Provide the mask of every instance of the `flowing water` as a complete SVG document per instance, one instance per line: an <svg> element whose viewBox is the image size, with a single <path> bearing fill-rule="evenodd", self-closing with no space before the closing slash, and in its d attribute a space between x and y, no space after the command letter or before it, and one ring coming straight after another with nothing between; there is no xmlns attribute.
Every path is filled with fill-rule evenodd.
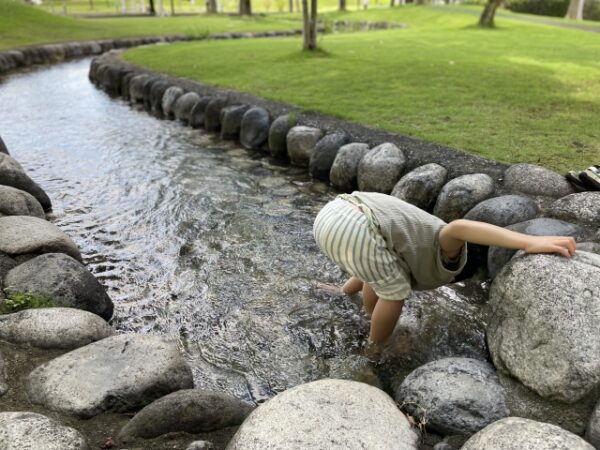
<svg viewBox="0 0 600 450"><path fill-rule="evenodd" d="M257 403L299 383L326 377L361 378L370 365L360 352L367 330L367 322L361 314L357 299L328 295L316 289L317 281L340 283L344 275L318 251L312 237L312 220L320 208L336 194L327 185L309 180L304 170L282 165L171 121L162 121L105 94L88 81L89 58L5 77L0 84L0 133L12 154L47 192L55 204L51 220L74 239L81 250L86 264L105 287L116 305L112 323L118 331L159 334L179 342L193 370L196 386L221 390Z"/></svg>

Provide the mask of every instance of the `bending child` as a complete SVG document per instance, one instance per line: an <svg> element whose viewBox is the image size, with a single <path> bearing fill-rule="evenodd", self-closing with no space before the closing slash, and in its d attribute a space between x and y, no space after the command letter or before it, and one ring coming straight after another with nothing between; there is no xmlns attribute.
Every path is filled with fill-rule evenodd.
<svg viewBox="0 0 600 450"><path fill-rule="evenodd" d="M371 192L356 192L340 195L321 210L315 220L313 231L317 244L330 258L352 276L342 287L342 291L351 296L362 289L364 309L371 318L369 342L378 344L386 341L392 333L402 310L404 300L413 289L422 290L433 289L450 282L464 267L467 257L467 242L483 245L523 250L527 253L556 253L569 257L575 253L576 247L574 239L570 237L525 235L486 223L460 219L447 224L443 220L393 196Z"/></svg>

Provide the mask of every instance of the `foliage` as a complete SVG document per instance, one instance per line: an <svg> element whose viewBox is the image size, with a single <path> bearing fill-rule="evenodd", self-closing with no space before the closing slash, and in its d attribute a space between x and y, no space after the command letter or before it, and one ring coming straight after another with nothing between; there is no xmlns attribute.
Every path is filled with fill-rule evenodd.
<svg viewBox="0 0 600 450"><path fill-rule="evenodd" d="M507 5L509 9L515 12L525 13L548 16L560 17L564 17L567 11L569 4L569 0L509 0Z"/></svg>
<svg viewBox="0 0 600 450"><path fill-rule="evenodd" d="M589 20L600 21L600 0L587 0L584 5L584 9L583 14L584 19Z"/></svg>
<svg viewBox="0 0 600 450"><path fill-rule="evenodd" d="M52 298L44 294L41 294L28 292L26 293L10 293L6 299L0 304L0 314L7 314L17 312L25 309L40 308L52 307L56 306Z"/></svg>

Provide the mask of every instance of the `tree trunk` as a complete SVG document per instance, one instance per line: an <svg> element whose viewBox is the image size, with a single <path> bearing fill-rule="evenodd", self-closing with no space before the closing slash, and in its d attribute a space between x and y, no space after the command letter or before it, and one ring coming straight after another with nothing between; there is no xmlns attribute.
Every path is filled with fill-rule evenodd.
<svg viewBox="0 0 600 450"><path fill-rule="evenodd" d="M317 0L311 0L310 5L310 10L309 7L308 0L302 0L303 18L303 49L306 50L312 51L317 49L316 34L317 25L316 21L317 17Z"/></svg>
<svg viewBox="0 0 600 450"><path fill-rule="evenodd" d="M206 6L207 8L207 12L212 14L216 14L217 12L217 1L215 0L207 0Z"/></svg>
<svg viewBox="0 0 600 450"><path fill-rule="evenodd" d="M395 5L395 0L390 0L390 7L396 6Z"/></svg>
<svg viewBox="0 0 600 450"><path fill-rule="evenodd" d="M149 11L150 15L154 16L156 15L156 11L154 5L154 0L149 0Z"/></svg>
<svg viewBox="0 0 600 450"><path fill-rule="evenodd" d="M583 20L583 11L585 0L570 0L569 7L565 18L579 20Z"/></svg>
<svg viewBox="0 0 600 450"><path fill-rule="evenodd" d="M494 18L496 10L500 1L501 0L489 0L485 7L483 11L479 21L479 25L483 27L494 27Z"/></svg>
<svg viewBox="0 0 600 450"><path fill-rule="evenodd" d="M174 16L175 15L174 0L170 0L171 14L171 16Z"/></svg>
<svg viewBox="0 0 600 450"><path fill-rule="evenodd" d="M293 7L293 0L289 0L289 12L292 13L293 13L294 8Z"/></svg>
<svg viewBox="0 0 600 450"><path fill-rule="evenodd" d="M252 14L251 9L251 0L239 0L239 14L242 15L246 15L250 16Z"/></svg>
<svg viewBox="0 0 600 450"><path fill-rule="evenodd" d="M341 11L345 11L347 10L346 5L346 0L339 0L339 10Z"/></svg>

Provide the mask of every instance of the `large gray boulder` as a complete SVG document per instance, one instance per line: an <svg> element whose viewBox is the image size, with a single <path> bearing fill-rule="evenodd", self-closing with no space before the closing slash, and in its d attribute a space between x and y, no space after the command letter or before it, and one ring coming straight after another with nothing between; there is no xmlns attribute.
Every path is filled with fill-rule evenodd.
<svg viewBox="0 0 600 450"><path fill-rule="evenodd" d="M537 218L508 226L507 229L521 233L536 236L569 236L577 239L581 239L589 237L589 233L584 227L564 221L548 218ZM493 278L512 257L516 252L516 250L496 247L490 247L488 253L488 259L487 263L490 276Z"/></svg>
<svg viewBox="0 0 600 450"><path fill-rule="evenodd" d="M246 111L241 121L240 134L240 142L243 147L250 150L261 150L268 140L269 130L271 125L269 112L265 109L260 107L252 107Z"/></svg>
<svg viewBox="0 0 600 450"><path fill-rule="evenodd" d="M74 349L113 335L113 329L101 318L97 315L89 312L71 308L40 308L38 309L29 309L10 314L0 316L0 339L17 344L25 344L40 348L57 349Z"/></svg>
<svg viewBox="0 0 600 450"><path fill-rule="evenodd" d="M144 85L146 81L151 77L147 74L140 74L132 77L129 83L129 100L133 103L142 103L144 99Z"/></svg>
<svg viewBox="0 0 600 450"><path fill-rule="evenodd" d="M240 425L251 412L254 407L233 397L218 392L196 389L186 389L169 394L157 400L145 407L132 418L120 432L119 438L125 442L139 438L150 439L171 432L185 432L194 434L213 431L232 426Z"/></svg>
<svg viewBox="0 0 600 450"><path fill-rule="evenodd" d="M469 174L455 178L444 185L438 197L433 211L435 215L447 222L461 218L472 208L476 205L489 197L493 194L495 187L494 182L490 176L486 174Z"/></svg>
<svg viewBox="0 0 600 450"><path fill-rule="evenodd" d="M133 79L134 78L140 74L134 71L132 72L127 74L123 77L121 81L121 85L120 89L122 98L125 100L131 100L130 93L131 83Z"/></svg>
<svg viewBox="0 0 600 450"><path fill-rule="evenodd" d="M9 154L9 152L4 142L0 136L0 153Z"/></svg>
<svg viewBox="0 0 600 450"><path fill-rule="evenodd" d="M249 109L249 105L230 105L221 109L221 126L220 137L224 140L234 140L238 139L241 127L241 123L244 115Z"/></svg>
<svg viewBox="0 0 600 450"><path fill-rule="evenodd" d="M182 95L177 99L173 108L175 118L181 121L186 124L190 122L191 118L191 113L194 107L199 100L200 102L200 96L195 92L187 92Z"/></svg>
<svg viewBox="0 0 600 450"><path fill-rule="evenodd" d="M38 201L30 193L8 186L0 185L0 217L12 215L27 216L32 216L41 218L45 218L44 210Z"/></svg>
<svg viewBox="0 0 600 450"><path fill-rule="evenodd" d="M516 256L496 277L490 289L489 305L491 312L487 332L489 348L494 363L498 370L513 377L542 397L569 404L573 404L590 395L596 395L600 386L600 293L596 287L600 281L600 255L578 251L572 258L544 254Z"/></svg>
<svg viewBox="0 0 600 450"><path fill-rule="evenodd" d="M418 436L411 428L407 419L399 410L393 400L382 391L369 385L352 381L336 380L320 380L292 388L263 403L246 419L226 448L229 450L298 449L326 448L330 450L377 450L381 449L414 450L418 449Z"/></svg>
<svg viewBox="0 0 600 450"><path fill-rule="evenodd" d="M51 299L55 305L80 309L96 314L106 320L111 318L114 306L102 285L95 278L82 264L67 255L60 253L49 253L38 256L19 265L10 271L6 276L4 282L4 290L8 293L20 294L27 293L42 295Z"/></svg>
<svg viewBox="0 0 600 450"><path fill-rule="evenodd" d="M200 128L204 126L205 114L208 105L213 98L209 96L202 96L192 109L190 113L190 126L195 129Z"/></svg>
<svg viewBox="0 0 600 450"><path fill-rule="evenodd" d="M383 143L369 151L360 161L358 171L358 186L360 191L373 191L388 194L390 193L400 178L405 168L406 163L406 159L403 153L398 147L391 143Z"/></svg>
<svg viewBox="0 0 600 450"><path fill-rule="evenodd" d="M287 134L296 124L296 117L289 114L277 117L273 122L269 130L268 143L271 154L275 157L282 158L288 158L287 143Z"/></svg>
<svg viewBox="0 0 600 450"><path fill-rule="evenodd" d="M359 164L363 157L368 153L369 149L368 144L360 143L350 143L341 147L337 153L332 165L329 176L332 185L342 191L349 192L355 190L358 186L358 170Z"/></svg>
<svg viewBox="0 0 600 450"><path fill-rule="evenodd" d="M533 219L539 214L539 208L536 202L529 197L521 195L505 195L498 197L490 198L481 202L471 209L464 217L466 219L484 222L503 227Z"/></svg>
<svg viewBox="0 0 600 450"><path fill-rule="evenodd" d="M490 424L509 415L509 411L506 405L504 390L500 385L493 366L486 362L468 358L445 358L424 365L409 374L395 394L396 401L413 417L417 418L419 422L426 422L427 428L441 435L470 435Z"/></svg>
<svg viewBox="0 0 600 450"><path fill-rule="evenodd" d="M587 426L585 435L585 439L597 449L600 448L600 402L596 406Z"/></svg>
<svg viewBox="0 0 600 450"><path fill-rule="evenodd" d="M511 191L517 191L526 194L538 196L562 197L574 192L573 188L564 176L543 167L525 163L513 165L505 171L504 178L504 187Z"/></svg>
<svg viewBox="0 0 600 450"><path fill-rule="evenodd" d="M460 450L521 450L525 449L546 450L595 450L592 446L576 435L554 425L517 417L509 417L500 420L488 426L470 438Z"/></svg>
<svg viewBox="0 0 600 450"><path fill-rule="evenodd" d="M163 81L163 79L157 76L152 76L145 80L143 87L143 101L144 109L149 112L152 112L152 98L151 93L154 85L159 83Z"/></svg>
<svg viewBox="0 0 600 450"><path fill-rule="evenodd" d="M309 172L312 177L321 180L328 181L331 168L338 152L341 147L349 142L350 138L345 132L335 132L327 135L318 141L310 158L309 167Z"/></svg>
<svg viewBox="0 0 600 450"><path fill-rule="evenodd" d="M215 97L210 100L206 107L204 115L204 127L206 131L210 131L215 132L220 130L221 126L221 111L227 104L227 99L224 97Z"/></svg>
<svg viewBox="0 0 600 450"><path fill-rule="evenodd" d="M568 195L559 199L550 206L548 213L553 217L568 221L581 223L597 227L600 225L600 192L584 192Z"/></svg>
<svg viewBox="0 0 600 450"><path fill-rule="evenodd" d="M72 428L64 426L42 415L31 412L0 412L0 448L7 450L77 450L90 450L85 438L79 432Z"/></svg>
<svg viewBox="0 0 600 450"><path fill-rule="evenodd" d="M44 209L44 211L49 211L51 208L51 202L49 198L42 188L33 181L25 172L22 166L17 161L7 154L0 153L0 185L10 186L17 189L27 192L35 197Z"/></svg>
<svg viewBox="0 0 600 450"><path fill-rule="evenodd" d="M6 216L0 218L0 252L1 252L13 257L21 255L61 252L81 261L81 255L77 246L68 236L57 227L48 221L36 217L26 216Z"/></svg>
<svg viewBox="0 0 600 450"><path fill-rule="evenodd" d="M164 95L166 91L171 85L168 81L164 80L158 80L152 84L149 96L150 106L151 113L155 116L159 118L163 118L164 116L162 105L162 100Z"/></svg>
<svg viewBox="0 0 600 450"><path fill-rule="evenodd" d="M175 344L165 342L162 338L146 335L124 334L110 337L69 352L36 368L26 379L26 391L30 400L51 410L74 415L83 418L89 418L106 411L124 412L140 408L165 395L181 389L193 388L192 373Z"/></svg>
<svg viewBox="0 0 600 450"><path fill-rule="evenodd" d="M164 117L171 120L175 119L175 106L178 99L184 94L184 90L178 86L171 86L165 90L162 99L162 108Z"/></svg>
<svg viewBox="0 0 600 450"><path fill-rule="evenodd" d="M323 131L317 128L302 126L295 126L288 131L287 138L287 149L290 162L295 165L303 167L308 167L311 156L317 143L323 135Z"/></svg>
<svg viewBox="0 0 600 450"><path fill-rule="evenodd" d="M439 193L446 181L447 171L443 166L435 163L431 163L419 167L404 175L397 183L392 190L391 195L401 199L418 207L426 211L431 212L435 203Z"/></svg>

